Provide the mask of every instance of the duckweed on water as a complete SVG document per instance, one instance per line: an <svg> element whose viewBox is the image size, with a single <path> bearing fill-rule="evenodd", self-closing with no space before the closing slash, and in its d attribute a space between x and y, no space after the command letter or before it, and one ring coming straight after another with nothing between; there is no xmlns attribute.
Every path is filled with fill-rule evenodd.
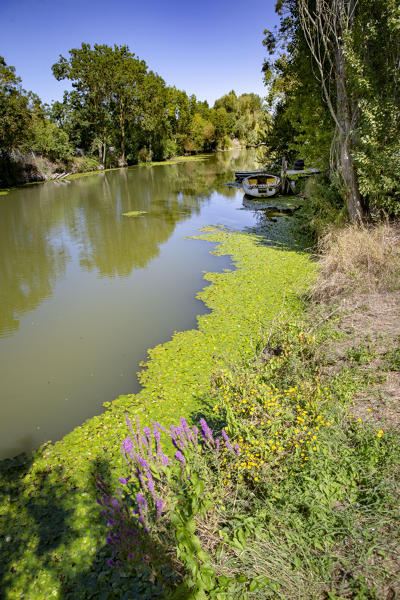
<svg viewBox="0 0 400 600"><path fill-rule="evenodd" d="M3 461L1 474L4 497L0 511L6 527L4 534L5 546L3 582L0 587L0 595L9 599L20 598L23 593L32 600L45 597L66 598L86 598L101 591L107 579L109 589L119 589L118 595L103 596L109 598L120 598L122 583L115 569L109 572L105 566L106 546L104 542L104 525L95 503L96 492L93 482L93 472L100 472L111 485L116 484L123 471L123 460L120 451L121 441L127 435L126 416L139 416L143 423L155 419L168 426L182 416L189 417L197 412L206 412L210 401L210 378L214 369L222 369L253 354L252 345L280 312L283 304L295 313L303 309L296 293L315 272L307 254L279 247L268 247L262 244L262 238L244 233L230 232L215 228L208 228L199 238L218 244L214 252L231 255L237 269L231 272L205 274L205 279L211 283L198 295L213 312L198 318L198 329L175 334L170 341L149 351L149 360L139 375L143 390L136 395L125 395L106 405L106 412L88 420L54 445L45 446L28 457ZM140 597L140 581L136 597Z"/></svg>

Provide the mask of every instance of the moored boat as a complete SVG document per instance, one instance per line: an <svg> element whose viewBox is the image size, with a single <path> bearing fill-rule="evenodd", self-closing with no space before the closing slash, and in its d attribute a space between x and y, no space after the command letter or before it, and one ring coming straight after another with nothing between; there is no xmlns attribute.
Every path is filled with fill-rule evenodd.
<svg viewBox="0 0 400 600"><path fill-rule="evenodd" d="M257 174L244 178L242 181L243 188L246 194L253 197L258 198L272 197L280 190L280 178L276 176L268 174Z"/></svg>
<svg viewBox="0 0 400 600"><path fill-rule="evenodd" d="M258 175L261 174L266 174L266 170L257 170L253 171L241 171L235 172L235 180L240 182L245 178Z"/></svg>

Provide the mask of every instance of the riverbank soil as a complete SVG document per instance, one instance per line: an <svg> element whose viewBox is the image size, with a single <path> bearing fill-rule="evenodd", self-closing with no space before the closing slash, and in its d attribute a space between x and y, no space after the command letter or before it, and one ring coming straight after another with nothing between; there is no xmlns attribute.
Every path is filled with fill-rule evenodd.
<svg viewBox="0 0 400 600"><path fill-rule="evenodd" d="M344 335L344 339L337 343L330 353L331 366L326 369L328 373L339 369L345 362L358 364L365 378L370 378L373 384L361 393L356 393L353 400L353 412L355 416L374 424L400 429L400 292L378 292L367 296L342 300L340 307L340 321L338 328Z"/></svg>

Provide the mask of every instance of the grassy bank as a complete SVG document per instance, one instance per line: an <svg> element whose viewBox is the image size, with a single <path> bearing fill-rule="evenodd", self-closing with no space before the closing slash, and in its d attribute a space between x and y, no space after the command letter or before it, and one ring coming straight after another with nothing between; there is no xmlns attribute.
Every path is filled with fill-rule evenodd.
<svg viewBox="0 0 400 600"><path fill-rule="evenodd" d="M237 270L205 276L212 283L199 295L213 311L199 318L197 330L176 333L170 341L153 349L140 376L144 388L138 395L124 396L109 404L105 413L87 421L56 444L42 447L36 454L2 462L2 573L0 595L5 598L101 598L108 599L165 597L169 591L182 598L223 598L342 599L365 600L396 598L398 555L397 457L400 447L392 413L382 411L386 384L398 371L398 334L393 328L382 338L377 318L372 317L370 331L364 331L366 299L341 304L342 294L330 298L334 304L304 301L304 293L315 279L316 267L307 254L276 245L271 247L259 236L209 228L201 237L217 243L216 252L231 255ZM101 475L104 489L112 494L122 487L125 493L116 500L129 511L135 507L136 487L123 486L118 480L131 472L120 451L122 440L131 434L125 420L138 416L142 425L155 420L167 427L184 417L193 425L205 416L218 437L222 427L240 451L232 453L224 440L181 448L186 460L184 469L174 460L169 473L154 475L158 494L165 500L162 521L149 520L142 546L136 547L133 564L116 544L105 543L108 530L96 500L102 497L94 482ZM117 539L132 526L127 515ZM108 563L113 550L122 567ZM396 294L396 290L378 286L375 291ZM334 243L324 253L338 255ZM351 266L346 276L355 277Z"/></svg>

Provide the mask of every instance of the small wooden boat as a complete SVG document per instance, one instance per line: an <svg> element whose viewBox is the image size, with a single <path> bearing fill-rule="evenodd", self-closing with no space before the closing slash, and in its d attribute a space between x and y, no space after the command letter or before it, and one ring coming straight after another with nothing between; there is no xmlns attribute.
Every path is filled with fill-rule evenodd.
<svg viewBox="0 0 400 600"><path fill-rule="evenodd" d="M268 174L257 174L243 179L242 184L246 194L255 198L262 198L274 196L280 190L280 178L276 176Z"/></svg>
<svg viewBox="0 0 400 600"><path fill-rule="evenodd" d="M256 171L251 171L235 172L235 180L240 181L240 182L245 178L251 177L252 176L256 176L262 174L266 174L266 170L254 170Z"/></svg>

